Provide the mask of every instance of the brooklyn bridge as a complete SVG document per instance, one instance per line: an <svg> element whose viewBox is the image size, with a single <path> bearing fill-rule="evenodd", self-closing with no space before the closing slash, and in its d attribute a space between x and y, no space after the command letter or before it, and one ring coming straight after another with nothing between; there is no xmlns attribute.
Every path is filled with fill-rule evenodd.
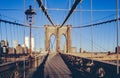
<svg viewBox="0 0 120 78"><path fill-rule="evenodd" d="M120 22L120 0L109 0L111 1L105 0L0 0L0 78L120 78L120 26L119 28Z"/></svg>

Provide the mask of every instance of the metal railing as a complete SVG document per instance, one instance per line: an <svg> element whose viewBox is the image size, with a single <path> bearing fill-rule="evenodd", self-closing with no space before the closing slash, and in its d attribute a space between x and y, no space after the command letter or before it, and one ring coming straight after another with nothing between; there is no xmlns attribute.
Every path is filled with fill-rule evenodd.
<svg viewBox="0 0 120 78"><path fill-rule="evenodd" d="M74 77L75 75L75 78L77 77L88 78L120 78L120 74L117 75L116 68L116 64L111 63L103 61L93 60L93 63L91 59L87 58L85 58L77 56L66 54L60 54L63 59L73 74Z"/></svg>
<svg viewBox="0 0 120 78"><path fill-rule="evenodd" d="M46 55L41 55L43 56L35 56L34 58L30 57L26 59L24 58L21 59L21 60L13 62L9 62L1 64L0 65L0 78L30 78L31 77L33 73L36 69L43 61Z"/></svg>

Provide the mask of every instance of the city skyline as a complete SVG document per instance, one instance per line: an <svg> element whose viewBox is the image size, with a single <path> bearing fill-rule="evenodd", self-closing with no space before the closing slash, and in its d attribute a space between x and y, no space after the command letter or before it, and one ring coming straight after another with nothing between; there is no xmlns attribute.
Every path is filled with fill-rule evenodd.
<svg viewBox="0 0 120 78"><path fill-rule="evenodd" d="M0 78L120 78L120 0L0 0Z"/></svg>
<svg viewBox="0 0 120 78"><path fill-rule="evenodd" d="M94 47L94 51L103 51L105 52L110 51L114 51L116 46L116 23L114 22L106 24L105 24L98 26L93 27L93 35ZM15 21L17 22L24 23L24 20L26 16L24 14L24 0L10 0L12 1L6 0L1 0L0 7L0 12L1 16L0 18L3 19L14 21L14 19L20 20L21 21ZM92 0L93 4L92 9L93 23L109 20L115 18L116 18L116 2L115 0L111 0L108 5L108 3L107 0L103 0L95 1L97 0ZM47 0L43 0L43 3L47 9L48 12L55 24L61 24L66 16L69 10L68 9L72 7L73 1L74 0L59 0L61 1L53 0L54 1ZM73 13L66 23L66 25L71 25L74 27L83 25L90 24L90 0L83 0L82 3L82 12L81 14L79 13L81 12L76 10L80 10L80 4L78 4L78 5L75 12ZM79 47L80 49L81 47L87 51L91 51L91 32L90 27L86 28L78 29L72 28L72 43L73 47L77 47L77 51L79 51ZM34 1L34 0L29 1L27 0L26 1L25 10L29 8L29 5L32 5L32 9L33 8L37 9L35 11L37 15L35 17L35 24L32 26L43 26L46 24L50 24L48 20L47 21L45 16L39 8L37 1L35 4ZM1 39L9 39L10 45L14 45L11 42L11 38L14 38L14 40L18 40L22 45L24 43L23 32L24 28L20 27L17 27L16 25L12 25L11 30L15 32L12 32L14 36L12 37L9 33L10 28L7 28L6 30L8 30L8 35L5 34L7 32L5 31L1 31L2 33L3 34ZM44 48L44 38L45 40L44 33L44 28L33 28L32 31L32 36L34 36L36 45L35 46L37 49L42 48ZM29 36L29 28L25 28L25 35L28 36ZM2 26L4 26L6 25L7 27L10 25L1 23ZM80 36L80 31L82 31L82 36ZM64 36L63 38L62 36L61 40L65 40ZM5 30L5 29L5 27L2 27L2 29ZM80 15L82 14L82 17ZM18 36L19 34L20 38ZM120 16L120 11L119 14ZM34 3L35 5L34 7ZM61 5L62 3L62 7ZM11 19L12 17L13 19ZM13 27L15 26L15 28ZM21 37L21 41L20 39ZM120 6L119 7L120 9ZM9 17L11 18L8 18ZM81 20L82 19L82 22ZM120 41L120 38L119 39ZM80 42L81 41L83 42ZM120 42L119 43L120 45ZM55 43L54 44L55 46Z"/></svg>

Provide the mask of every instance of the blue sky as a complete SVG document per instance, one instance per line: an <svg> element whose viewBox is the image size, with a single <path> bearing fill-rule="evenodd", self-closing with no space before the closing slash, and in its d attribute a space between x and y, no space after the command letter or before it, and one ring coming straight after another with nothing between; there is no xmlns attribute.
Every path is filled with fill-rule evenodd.
<svg viewBox="0 0 120 78"><path fill-rule="evenodd" d="M93 35L94 47L94 51L114 51L114 47L116 46L116 26L115 22L111 23L110 23L98 26L97 27L93 27ZM21 23L24 23L24 0L0 0L0 18L7 20L14 21ZM62 24L63 20L64 20L68 13L68 9L71 8L74 1L75 0L42 0L44 5L46 6L48 13L55 24ZM116 0L92 0L93 2L93 23L94 23L111 19L113 19L115 18L116 10ZM81 44L83 49L84 49L87 51L91 51L91 28L84 28L80 29L72 29L72 33L71 31L72 37L72 46L75 47L79 50ZM10 46L14 45L12 43L12 39L16 39L21 43L19 44L23 44L23 31L25 28L25 35L28 36L29 36L29 28L19 27L13 25L1 23L2 31L0 31L1 34L2 32L2 38L0 39L5 39L7 34L7 39L10 41ZM89 24L90 24L90 0L83 0L82 5L82 18L80 15L80 11L75 11L70 17L66 23L67 24L71 24L73 27L78 26ZM36 9L37 16L36 14L35 18L35 22L34 26L43 26L46 24L50 24L49 22L43 13L39 8L38 3L33 0L26 0L26 4L25 8L28 9L29 5L33 5L31 6ZM36 41L35 44L36 44L35 46L37 49L42 48L44 48L44 28L39 28L41 29L36 28L38 29L33 29L32 34ZM65 42L65 38L63 35L61 38L61 42L62 47ZM79 3L76 9L79 10L80 10L80 5ZM50 10L53 9L59 9L64 9L66 10ZM55 38L51 38L51 42L53 42ZM80 37L80 30L82 35ZM16 33L14 33L10 31L14 31ZM119 15L120 17L120 13L119 11ZM80 44L80 40L82 41ZM82 21L79 20L82 19ZM120 10L120 5L119 8ZM6 30L8 31L7 33ZM7 29L5 28L7 27ZM119 2L120 4L120 1ZM120 41L119 42L120 44Z"/></svg>

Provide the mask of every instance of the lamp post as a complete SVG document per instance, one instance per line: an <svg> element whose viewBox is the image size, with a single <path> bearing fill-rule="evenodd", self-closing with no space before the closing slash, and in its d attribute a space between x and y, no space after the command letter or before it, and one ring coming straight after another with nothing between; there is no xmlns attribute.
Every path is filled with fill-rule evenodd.
<svg viewBox="0 0 120 78"><path fill-rule="evenodd" d="M36 16L36 14L32 8L31 5L28 7L30 8L25 11L26 19L26 20L30 27L30 42L29 40L30 44L30 54L32 57L32 48L31 50L32 47L31 42L32 32L31 27L32 29L32 24L34 23L33 18L35 14Z"/></svg>

